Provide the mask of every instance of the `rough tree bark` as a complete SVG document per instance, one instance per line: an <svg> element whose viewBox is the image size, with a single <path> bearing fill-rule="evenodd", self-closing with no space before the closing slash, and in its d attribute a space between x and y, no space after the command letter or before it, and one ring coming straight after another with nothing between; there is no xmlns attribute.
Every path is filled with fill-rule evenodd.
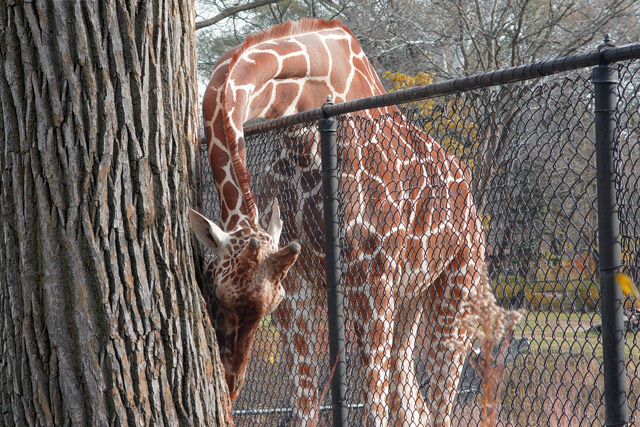
<svg viewBox="0 0 640 427"><path fill-rule="evenodd" d="M186 211L195 188L193 177L196 156L197 114L194 15L191 2L179 0L130 0L94 1L48 0L21 1L0 0L0 211L0 425L227 425L229 418L228 397L216 344L194 276L190 233L186 223Z"/></svg>

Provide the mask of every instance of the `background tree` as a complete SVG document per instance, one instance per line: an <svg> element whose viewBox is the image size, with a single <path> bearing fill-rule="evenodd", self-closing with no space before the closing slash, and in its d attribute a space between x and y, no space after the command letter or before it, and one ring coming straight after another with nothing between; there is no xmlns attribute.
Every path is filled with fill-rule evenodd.
<svg viewBox="0 0 640 427"><path fill-rule="evenodd" d="M431 73L438 78L450 78L481 71L526 63L545 58L566 55L597 46L601 42L604 32L611 32L616 43L621 44L636 41L640 38L640 2L633 0L472 0L280 0L270 5L237 13L213 27L198 32L200 70L207 76L216 59L230 48L243 41L247 34L256 32L287 20L305 17L339 18L351 28L380 75L387 71L416 74L420 71ZM218 0L199 0L197 6L204 19L220 15L225 11L238 5L259 2L244 0L236 3Z"/></svg>
<svg viewBox="0 0 640 427"><path fill-rule="evenodd" d="M220 56L235 46L243 42L248 35L287 21L300 19L304 17L315 17L329 19L343 16L344 8L351 2L340 0L260 0L256 1L246 0L229 1L221 0L196 0L196 6L198 13L198 20L201 24L197 26L198 60L199 71L203 80L209 77L214 64ZM215 22L214 26L204 24Z"/></svg>
<svg viewBox="0 0 640 427"><path fill-rule="evenodd" d="M219 2L208 0L201 0L201 4L205 5L205 10L210 9L217 9L217 13L214 16L200 20L196 22L196 30L211 26L229 17L233 18L234 17L242 12L260 8L260 7L277 3L283 0L260 0L240 2L234 5L226 5L224 1Z"/></svg>
<svg viewBox="0 0 640 427"><path fill-rule="evenodd" d="M226 425L229 420L228 398L215 338L195 281L190 235L185 215L195 192L195 143L198 128L193 7L181 0L117 1L0 1L0 137L0 353L0 425L99 425L106 424L165 425Z"/></svg>
<svg viewBox="0 0 640 427"><path fill-rule="evenodd" d="M611 32L616 42L620 44L636 41L640 34L640 5L635 0L561 0L557 1L537 0L412 0L406 1L388 0L384 1L354 1L353 7L345 8L344 19L363 40L365 50L380 72L389 70L412 74L422 71L434 73L441 78L455 77L482 71L517 65L551 57L567 55L598 46L605 32Z"/></svg>

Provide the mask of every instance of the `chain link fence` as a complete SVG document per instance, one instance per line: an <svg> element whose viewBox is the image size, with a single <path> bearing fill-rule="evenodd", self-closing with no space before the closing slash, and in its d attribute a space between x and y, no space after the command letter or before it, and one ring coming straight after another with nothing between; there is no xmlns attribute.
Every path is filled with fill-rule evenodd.
<svg viewBox="0 0 640 427"><path fill-rule="evenodd" d="M596 163L594 132L594 92L590 69L452 94L402 105L402 115L386 109L355 112L337 119L340 244L345 298L347 391L348 425L363 425L368 399L375 398L370 365L393 363L399 376L415 375L421 396L409 398L408 388L399 390L408 402L390 402L385 411L417 411L422 398L435 414L434 403L447 381L457 383L456 399L440 402L452 409L452 425L479 425L488 404L480 386L485 378L477 363L456 364L455 357L446 357L436 366L436 353L450 351L443 325L465 309L455 304L473 284L458 280L455 269L426 266L433 258L462 262L459 254L445 255L448 246L465 245L446 233L424 245L431 233L424 224L436 224L440 212L450 212L452 223L466 214L443 171L450 159L432 156L432 149L419 134L406 134L408 139L395 139L389 129L416 126L465 165L480 227L484 235L487 282L501 307L524 311L509 342L491 355L483 354L480 342L472 342L467 360L494 359L501 365L497 418L503 425L600 425L605 423L602 330L601 326ZM331 425L329 342L325 283L323 203L319 138L315 121L255 134L247 140L247 160L261 220L268 223L272 201L278 198L284 226L281 245L296 239L303 247L300 258L286 280L287 298L276 312L264 319L258 330L242 393L233 407L237 425L296 425L296 394L303 379L317 392L315 420L320 425ZM615 190L619 204L622 271L640 282L640 65L637 60L618 63L615 156ZM640 422L640 301L624 296L625 348L630 425ZM367 342L366 320L371 308L386 305L394 305L378 315L381 325L396 316L397 343L413 348L413 363L401 360L402 350L376 347ZM208 218L217 219L217 197L203 147L203 209ZM303 346L311 357L312 369L302 373L296 354L286 349ZM404 272L398 277L382 274L392 268L391 252ZM389 284L397 295L391 304L383 291ZM414 327L397 327L397 323L416 317ZM397 382L407 388L412 381L405 379ZM430 268L437 272L432 278L424 273ZM447 285L455 291L447 299Z"/></svg>

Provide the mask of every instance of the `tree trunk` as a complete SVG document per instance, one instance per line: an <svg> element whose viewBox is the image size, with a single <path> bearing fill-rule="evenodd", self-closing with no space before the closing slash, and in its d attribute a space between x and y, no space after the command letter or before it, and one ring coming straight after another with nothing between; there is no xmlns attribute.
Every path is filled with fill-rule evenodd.
<svg viewBox="0 0 640 427"><path fill-rule="evenodd" d="M46 1L0 0L0 136L0 372L0 425L226 425L230 419L230 407L216 343L194 275L190 232L186 224L186 211L195 192L194 172L196 157L197 109L193 5L181 0Z"/></svg>

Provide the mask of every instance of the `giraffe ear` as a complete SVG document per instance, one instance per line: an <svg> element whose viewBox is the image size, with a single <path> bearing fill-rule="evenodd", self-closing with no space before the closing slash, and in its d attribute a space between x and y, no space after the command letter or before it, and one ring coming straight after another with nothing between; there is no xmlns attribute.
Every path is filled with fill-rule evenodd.
<svg viewBox="0 0 640 427"><path fill-rule="evenodd" d="M228 236L229 235L214 223L193 209L189 209L189 215L191 228L202 245L208 248L214 248L219 247Z"/></svg>
<svg viewBox="0 0 640 427"><path fill-rule="evenodd" d="M267 230L271 236L275 247L277 248L279 244L280 237L282 229L282 222L280 216L280 212L278 200L274 199L271 218L270 223Z"/></svg>

